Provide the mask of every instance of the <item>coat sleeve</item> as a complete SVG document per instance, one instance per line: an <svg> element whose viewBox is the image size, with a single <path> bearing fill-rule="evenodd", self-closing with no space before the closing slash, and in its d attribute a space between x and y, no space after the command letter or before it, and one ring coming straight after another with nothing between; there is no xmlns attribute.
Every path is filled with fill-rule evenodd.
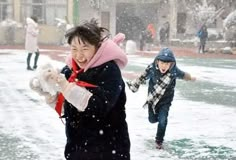
<svg viewBox="0 0 236 160"><path fill-rule="evenodd" d="M137 92L141 84L145 84L146 80L147 80L151 78L151 69L152 65L148 65L144 72L135 79L131 81L126 82L129 88L132 92Z"/></svg>
<svg viewBox="0 0 236 160"><path fill-rule="evenodd" d="M182 79L184 78L185 72L181 70L176 66L176 68L175 69L177 78Z"/></svg>

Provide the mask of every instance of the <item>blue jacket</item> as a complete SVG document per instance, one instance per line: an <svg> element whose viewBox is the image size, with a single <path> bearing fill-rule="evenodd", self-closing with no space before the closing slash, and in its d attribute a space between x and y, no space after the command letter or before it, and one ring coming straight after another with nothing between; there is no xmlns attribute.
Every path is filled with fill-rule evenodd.
<svg viewBox="0 0 236 160"><path fill-rule="evenodd" d="M197 35L200 39L201 40L206 40L208 37L208 32L206 26L203 26L198 30Z"/></svg>
<svg viewBox="0 0 236 160"><path fill-rule="evenodd" d="M152 64L152 66L150 70L149 71L147 76L149 80L148 92L150 93L154 88L153 88L154 86L161 77L169 72L171 73L171 81L164 94L160 100L157 104L158 105L167 104L171 105L174 95L174 91L176 84L176 79L178 78L183 79L185 73L177 67L176 62L176 60L172 51L168 48L163 48L155 58ZM161 73L157 65L157 61L160 60L166 62L173 62L173 64L169 70L164 74ZM157 106L156 108L158 108Z"/></svg>

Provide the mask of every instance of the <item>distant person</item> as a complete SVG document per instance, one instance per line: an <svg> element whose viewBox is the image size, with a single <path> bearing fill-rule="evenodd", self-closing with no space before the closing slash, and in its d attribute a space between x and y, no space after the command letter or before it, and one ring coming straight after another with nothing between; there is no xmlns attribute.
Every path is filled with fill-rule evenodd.
<svg viewBox="0 0 236 160"><path fill-rule="evenodd" d="M147 34L146 37L147 50L150 51L152 49L154 41L156 35L156 31L154 26L152 23L148 24L146 31L147 29L146 34Z"/></svg>
<svg viewBox="0 0 236 160"><path fill-rule="evenodd" d="M112 40L108 38L107 29L98 26L97 21L93 19L71 29L67 32L66 37L70 46L72 59L68 65L64 67L60 73L46 69L44 75L49 85L58 86L59 90L58 95L51 96L47 92L43 92L40 85L35 86L34 83L30 83L31 88L40 94L45 96L48 103L53 105L57 102L56 109L61 108L63 104L67 140L65 148L65 158L68 160L130 160L130 142L126 117L126 109L125 111L126 97L125 86L120 69L126 66L127 62L127 57L123 50L117 45L125 39L124 34L118 34Z"/></svg>
<svg viewBox="0 0 236 160"><path fill-rule="evenodd" d="M170 28L170 24L171 23L167 22L163 25L165 25L166 31L166 39L168 45L169 43L169 36Z"/></svg>
<svg viewBox="0 0 236 160"><path fill-rule="evenodd" d="M148 47L146 47L149 52L152 48L154 40L154 38L151 32L152 31L147 30L146 33L146 46Z"/></svg>
<svg viewBox="0 0 236 160"><path fill-rule="evenodd" d="M143 51L144 49L145 48L147 35L146 30L142 30L139 37L140 43L140 51Z"/></svg>
<svg viewBox="0 0 236 160"><path fill-rule="evenodd" d="M164 27L162 26L159 31L159 34L160 44L163 44L166 40L166 32Z"/></svg>
<svg viewBox="0 0 236 160"><path fill-rule="evenodd" d="M142 51L146 49L150 50L150 45L148 45L153 43L153 40L152 35L151 31L150 31L146 29L146 30L141 31L140 37L139 41L140 39L140 51Z"/></svg>
<svg viewBox="0 0 236 160"><path fill-rule="evenodd" d="M168 120L168 115L170 107L174 97L174 92L177 78L194 81L197 79L191 76L190 74L179 69L176 64L176 60L172 51L168 48L163 48L155 58L153 63L147 66L144 72L136 79L132 81L127 82L128 87L134 92L137 92L141 84L145 84L146 80L149 80L148 87L148 95L147 100L144 105L144 107L148 107L148 118L150 123L154 123L158 122L158 127L157 132L155 137L156 149L163 149L162 143L163 144L165 134Z"/></svg>
<svg viewBox="0 0 236 160"><path fill-rule="evenodd" d="M202 27L198 30L197 35L200 40L198 51L198 53L205 53L205 47L208 36L207 26L206 25L202 25Z"/></svg>
<svg viewBox="0 0 236 160"><path fill-rule="evenodd" d="M26 30L25 45L25 49L28 53L27 60L27 70L32 70L37 68L37 64L39 56L40 52L39 54L38 40L39 30L37 20L38 22L37 17L34 16L26 18ZM33 68L32 68L30 63L31 59L33 53L35 53L34 63Z"/></svg>
<svg viewBox="0 0 236 160"><path fill-rule="evenodd" d="M161 46L166 45L168 45L169 39L169 22L167 22L163 24L159 30L159 36L160 44Z"/></svg>

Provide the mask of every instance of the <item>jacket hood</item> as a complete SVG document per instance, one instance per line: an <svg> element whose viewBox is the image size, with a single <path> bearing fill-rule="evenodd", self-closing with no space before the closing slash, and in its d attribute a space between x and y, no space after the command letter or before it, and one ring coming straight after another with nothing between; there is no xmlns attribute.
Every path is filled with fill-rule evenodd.
<svg viewBox="0 0 236 160"><path fill-rule="evenodd" d="M94 56L84 69L84 71L88 70L90 68L96 67L109 61L114 60L121 69L125 67L128 61L127 57L123 50L120 48L118 44L122 42L125 38L125 35L121 33L119 33L112 39L114 40L109 39L105 40L102 44L97 51Z"/></svg>
<svg viewBox="0 0 236 160"><path fill-rule="evenodd" d="M160 60L164 62L176 62L175 56L174 55L171 49L167 48L163 48L163 50L162 48L156 57L154 61L157 62L155 61Z"/></svg>
<svg viewBox="0 0 236 160"><path fill-rule="evenodd" d="M153 64L153 68L155 68L154 72L158 71L155 69L158 68L157 63L158 60L160 60L164 62L173 62L169 70L171 73L173 69L176 65L176 60L174 55L172 51L168 48L165 48L161 49L157 56L155 58Z"/></svg>

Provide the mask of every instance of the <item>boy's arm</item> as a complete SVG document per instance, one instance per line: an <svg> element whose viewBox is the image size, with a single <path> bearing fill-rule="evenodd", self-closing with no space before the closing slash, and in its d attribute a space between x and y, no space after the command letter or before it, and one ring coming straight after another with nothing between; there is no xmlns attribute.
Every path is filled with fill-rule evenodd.
<svg viewBox="0 0 236 160"><path fill-rule="evenodd" d="M196 81L196 77L191 76L191 74L190 74L186 72L185 71L183 79L187 81Z"/></svg>
<svg viewBox="0 0 236 160"><path fill-rule="evenodd" d="M181 70L176 66L176 70L177 76L178 78L188 81L195 81L196 79L197 78L193 76L189 73L187 72L185 72Z"/></svg>
<svg viewBox="0 0 236 160"><path fill-rule="evenodd" d="M151 64L149 65L148 65L144 72L137 78L135 80L126 82L129 88L132 92L137 92L139 88L139 87L141 84L145 84L145 81L150 78L149 76L151 68L152 68L152 64Z"/></svg>

